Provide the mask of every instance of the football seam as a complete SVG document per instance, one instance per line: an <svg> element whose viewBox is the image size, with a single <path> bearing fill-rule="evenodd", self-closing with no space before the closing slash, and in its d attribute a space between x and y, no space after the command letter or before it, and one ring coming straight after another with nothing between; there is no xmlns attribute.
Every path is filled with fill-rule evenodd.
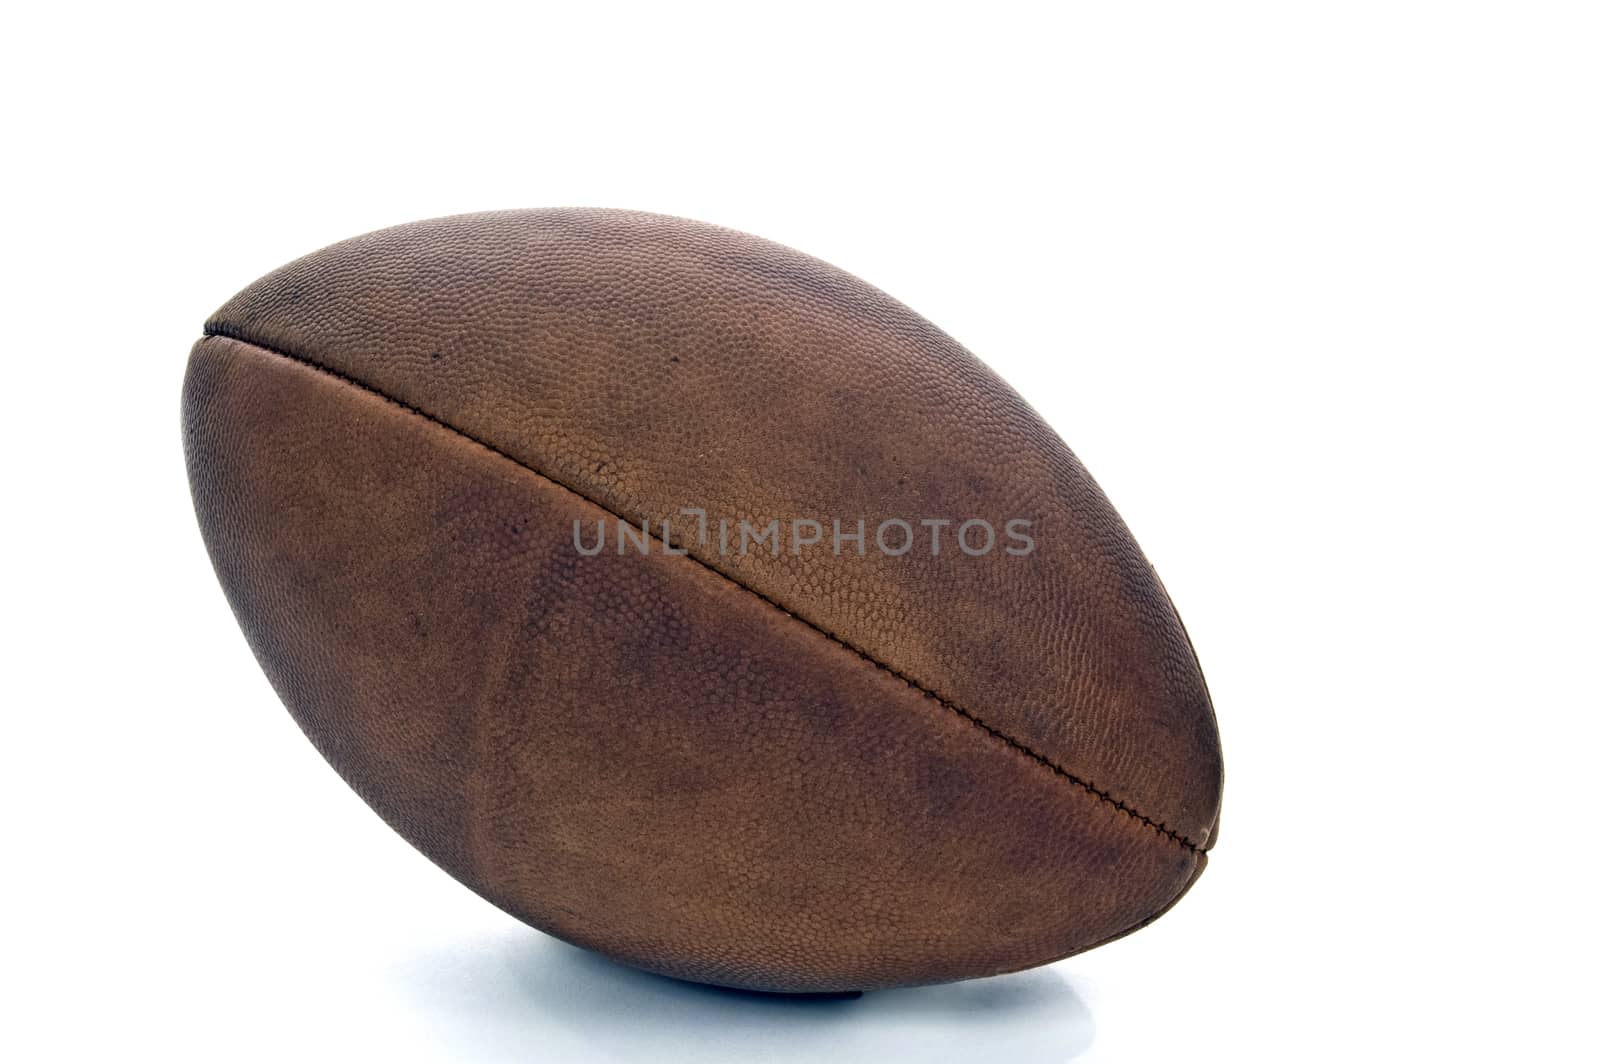
<svg viewBox="0 0 1600 1064"><path fill-rule="evenodd" d="M946 710L953 713L1121 813L1192 852L1203 852L1200 845L1034 750L896 668L772 598L646 528L639 529L650 539L664 544L712 574L756 598L898 680ZM254 339L229 322L214 319L205 324L202 336L219 338L242 344L304 366L378 398L466 440L573 495L634 528L640 527L635 521L598 500L466 431L352 376L303 355Z"/></svg>

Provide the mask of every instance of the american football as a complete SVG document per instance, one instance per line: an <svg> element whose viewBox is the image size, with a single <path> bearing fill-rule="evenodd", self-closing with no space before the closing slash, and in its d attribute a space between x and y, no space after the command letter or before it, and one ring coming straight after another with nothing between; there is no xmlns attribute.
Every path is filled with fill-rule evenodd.
<svg viewBox="0 0 1600 1064"><path fill-rule="evenodd" d="M568 209L478 213L404 225L337 243L256 280L212 315L190 355L181 409L193 503L216 573L250 646L289 711L321 754L390 826L463 884L533 927L632 966L693 981L769 992L846 992L983 977L1048 963L1138 930L1174 905L1204 869L1217 832L1223 767L1213 709L1189 638L1156 573L1092 477L1033 408L972 354L915 312L854 276L782 245L707 224L632 211Z"/></svg>

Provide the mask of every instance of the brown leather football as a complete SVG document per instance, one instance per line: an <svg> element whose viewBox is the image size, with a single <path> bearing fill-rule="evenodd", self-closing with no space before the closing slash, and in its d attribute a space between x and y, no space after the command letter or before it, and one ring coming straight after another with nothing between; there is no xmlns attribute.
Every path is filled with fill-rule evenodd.
<svg viewBox="0 0 1600 1064"><path fill-rule="evenodd" d="M1223 772L1216 724L1195 654L1161 583L1095 482L1039 416L974 356L917 314L851 275L775 243L697 222L617 210L541 210L449 217L358 236L287 265L248 287L214 314L192 352L182 395L185 450L199 522L222 586L265 672L309 738L358 793L408 841L486 899L542 930L640 968L706 983L773 991L847 991L986 976L1050 962L1121 936L1164 913L1200 874L1216 832Z"/></svg>

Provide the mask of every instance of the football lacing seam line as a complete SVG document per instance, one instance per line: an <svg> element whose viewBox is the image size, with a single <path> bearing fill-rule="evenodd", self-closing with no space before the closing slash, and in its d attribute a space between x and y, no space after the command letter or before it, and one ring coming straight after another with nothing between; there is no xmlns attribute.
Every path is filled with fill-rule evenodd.
<svg viewBox="0 0 1600 1064"><path fill-rule="evenodd" d="M1027 746L903 672L774 599L648 529L639 528L648 538L659 541L714 575L758 599L902 683L1128 817L1192 851L1200 852L1201 846ZM212 320L206 323L202 334L238 342L307 367L374 396L470 442L594 506L631 527L640 527L635 521L576 488L433 415L349 375L300 354L250 338L229 322Z"/></svg>

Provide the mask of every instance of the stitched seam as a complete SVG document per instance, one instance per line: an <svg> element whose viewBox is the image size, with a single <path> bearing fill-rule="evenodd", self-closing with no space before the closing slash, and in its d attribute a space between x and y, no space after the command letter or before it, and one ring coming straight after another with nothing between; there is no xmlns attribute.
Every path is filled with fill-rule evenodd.
<svg viewBox="0 0 1600 1064"><path fill-rule="evenodd" d="M757 598L902 683L1128 817L1192 851L1200 852L1199 845L1027 746L929 688L907 674L875 658L871 654L721 570L657 534L641 528L646 536L676 550L684 550L683 556L719 578ZM639 527L632 520L599 501L498 448L406 402L389 395L360 380L304 356L251 339L238 328L224 321L209 321L202 334L238 342L307 367L374 396L442 428L552 484L633 527Z"/></svg>

